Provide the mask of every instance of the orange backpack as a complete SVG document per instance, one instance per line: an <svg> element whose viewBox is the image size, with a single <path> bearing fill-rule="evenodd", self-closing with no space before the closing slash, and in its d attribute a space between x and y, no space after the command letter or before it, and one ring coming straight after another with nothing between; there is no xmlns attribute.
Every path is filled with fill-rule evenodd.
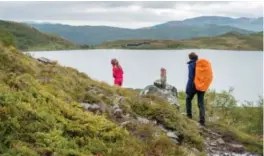
<svg viewBox="0 0 264 156"><path fill-rule="evenodd" d="M196 90L201 91L206 91L209 87L213 79L213 74L211 64L208 60L204 59L199 59L196 61L195 74L194 82L196 89Z"/></svg>

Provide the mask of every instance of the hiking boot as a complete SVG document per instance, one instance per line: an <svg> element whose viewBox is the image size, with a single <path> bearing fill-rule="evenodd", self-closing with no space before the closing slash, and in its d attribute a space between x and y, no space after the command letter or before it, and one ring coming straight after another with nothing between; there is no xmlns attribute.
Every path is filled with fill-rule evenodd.
<svg viewBox="0 0 264 156"><path fill-rule="evenodd" d="M192 115L188 115L186 116L190 119L192 119Z"/></svg>
<svg viewBox="0 0 264 156"><path fill-rule="evenodd" d="M205 123L204 122L200 122L200 126L205 127L206 127Z"/></svg>

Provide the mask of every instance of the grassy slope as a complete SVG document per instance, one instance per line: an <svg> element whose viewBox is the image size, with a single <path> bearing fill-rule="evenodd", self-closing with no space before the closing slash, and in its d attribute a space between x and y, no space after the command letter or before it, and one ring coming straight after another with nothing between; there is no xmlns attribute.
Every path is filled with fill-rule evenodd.
<svg viewBox="0 0 264 156"><path fill-rule="evenodd" d="M80 47L76 45L70 41L67 40L56 36L44 33L41 32L34 28L32 28L28 25L14 22L4 21L0 20L0 35L2 40L3 40L2 36L7 36L2 34L4 34L9 33L9 36L13 37L14 39L15 44L18 49L25 50L53 50L72 49L76 49Z"/></svg>
<svg viewBox="0 0 264 156"><path fill-rule="evenodd" d="M92 80L84 74L79 72L74 69L57 65L44 65L39 63L34 59L11 48L7 48L0 46L0 151L1 155L25 155L29 156L34 155L78 155L82 156L87 155L124 156L124 155L135 156L151 155L154 156L190 155L186 150L190 147L194 147L202 151L203 149L202 138L195 122L188 119L174 108L162 100L153 97L137 98L137 92L132 90L115 88L103 83ZM144 116L150 119L155 119L170 129L179 131L184 134L184 146L174 145L164 134L157 137L152 137L159 129L151 125L132 124L131 127L136 128L133 133L129 133L126 129L121 128L106 114L102 116L83 111L79 103L83 101L91 103L104 103L111 106L116 96L123 96L124 100L122 101L121 106L125 111L132 115L139 115ZM253 142L246 142L250 145L256 147L259 152L262 148L254 145L259 143L253 140ZM137 139L140 136L146 136L146 140ZM51 80L48 82L42 82L41 80L47 78ZM154 102L151 105L150 100ZM181 100L181 104L185 103Z"/></svg>
<svg viewBox="0 0 264 156"><path fill-rule="evenodd" d="M247 35L236 33L228 33L220 36L212 37L205 37L195 38L188 40L134 40L127 40L108 42L102 44L97 47L98 48L117 48L138 49L182 49L191 48L212 49L233 50L247 50L262 51L263 49L263 32ZM128 43L134 43L143 42L146 41L152 43L149 45L145 45L134 47L125 47L121 45L125 45Z"/></svg>
<svg viewBox="0 0 264 156"><path fill-rule="evenodd" d="M202 150L201 138L195 124L183 116L173 108L163 102L148 106L148 100L139 100L134 92L127 90L117 89L106 84L94 81L82 73L77 72L75 69L62 67L57 65L42 65L32 58L12 49L0 47L0 112L0 153L7 155L16 155L19 153L23 155L47 155L51 154L58 155L92 155L98 153L109 156L122 156L126 155L137 156L144 155L149 152L152 155L184 155L184 148L175 145L166 137L162 135L157 138L150 138L145 141L140 140L135 136L129 134L127 130L121 128L104 116L97 116L83 110L78 102L82 101L99 103L112 104L116 95L124 96L126 100L122 104L126 111L133 113L145 114L150 117L155 116L167 126L173 129L178 130L185 134L185 142L192 146ZM137 125L136 134L141 135L142 133L149 134L153 134L157 129L150 125L145 126ZM40 83L42 78L49 78L52 80L47 83ZM149 110L142 112L141 108L145 108ZM163 110L166 115L158 112ZM100 92L105 97L99 97ZM89 87L95 88L90 92Z"/></svg>

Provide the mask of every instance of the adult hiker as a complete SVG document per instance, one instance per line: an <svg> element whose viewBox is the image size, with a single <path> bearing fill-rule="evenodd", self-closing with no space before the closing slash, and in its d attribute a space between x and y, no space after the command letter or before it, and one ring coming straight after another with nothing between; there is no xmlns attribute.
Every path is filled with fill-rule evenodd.
<svg viewBox="0 0 264 156"><path fill-rule="evenodd" d="M200 118L199 123L200 121L200 125L204 126L205 124L205 114L204 97L205 93L209 87L211 83L213 78L211 65L209 61L205 59L198 59L198 55L193 52L189 54L189 59L191 60L187 63L188 65L188 79L186 89L186 95L187 93L186 102L186 106L187 116L192 119L192 99L194 98L195 94L197 94L198 100L198 105Z"/></svg>
<svg viewBox="0 0 264 156"><path fill-rule="evenodd" d="M123 83L123 75L124 73L122 68L119 63L117 59L112 59L111 62L113 68L112 69L113 74L114 82L115 85L121 87Z"/></svg>

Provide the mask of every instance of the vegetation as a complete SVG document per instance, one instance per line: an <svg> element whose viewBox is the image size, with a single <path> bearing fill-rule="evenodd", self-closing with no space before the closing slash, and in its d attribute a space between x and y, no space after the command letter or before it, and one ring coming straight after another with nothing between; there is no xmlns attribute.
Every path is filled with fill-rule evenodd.
<svg viewBox="0 0 264 156"><path fill-rule="evenodd" d="M31 27L25 24L18 23L5 21L0 20L0 42L4 42L5 45L13 45L19 49L22 50L57 50L74 49L87 48L87 45L80 46L73 43L72 42L54 35L43 33L34 28Z"/></svg>
<svg viewBox="0 0 264 156"><path fill-rule="evenodd" d="M0 46L0 154L4 156L17 155L25 155L29 156L40 155L85 156L89 155L106 156L142 156L149 155L154 156L191 155L190 149L195 148L200 151L204 151L202 136L196 122L182 115L180 111L184 111L184 100L185 96L184 92L179 92L179 98L183 108L179 111L161 99L151 96L138 98L138 92L130 89L117 88L102 82L94 81L86 75L70 67L63 67L57 64L42 64L28 55L23 54L12 47ZM256 135L260 135L263 131L260 127L262 122L260 107L264 104L260 102L259 107L252 108L251 106L238 108L235 103L232 97L228 92L218 93L212 91L207 94L207 110L211 115L220 117L220 119L214 122L208 123L211 128L217 127L222 133L231 133L234 138L244 144L250 150L262 153L261 140L254 139ZM85 111L80 104L80 102L96 103L101 103L109 106L113 104L117 96L124 97L119 106L127 113L133 116L140 116L156 120L167 128L181 133L184 137L182 145L174 144L157 126L150 124L141 124L132 122L124 129L112 118L111 113L106 112L100 115ZM243 113L230 113L236 109L240 109L249 114L255 113L253 116L243 116ZM228 102L220 103L222 96L228 100ZM198 116L197 109L194 109L194 116Z"/></svg>
<svg viewBox="0 0 264 156"><path fill-rule="evenodd" d="M234 89L231 87L229 91L224 91L220 93L216 93L215 91L209 91L206 95L205 99L207 119L205 120L210 121L206 124L213 130L222 134L229 139L238 141L243 143L250 151L254 151L262 154L263 146L262 148L263 138L263 97L260 97L258 101L254 102L246 102L239 106L232 94ZM194 113L194 117L198 122L199 112L197 107L196 99L194 99L193 108ZM185 100L186 95L182 92L179 94L180 102L182 105L183 110L181 111L185 112L184 100Z"/></svg>
<svg viewBox="0 0 264 156"><path fill-rule="evenodd" d="M263 32L262 32L246 35L233 32L231 32L223 35L212 37L205 37L195 38L187 40L123 40L108 42L102 44L96 47L99 48L104 48L109 49L107 48L136 49L187 49L193 48L198 49L196 48L203 49L209 49L232 50L244 50L263 51ZM144 44L137 46L127 46L127 44L139 43L143 43L146 42L150 44Z"/></svg>
<svg viewBox="0 0 264 156"><path fill-rule="evenodd" d="M0 50L0 87L0 130L0 151L1 155L96 155L119 156L130 155L139 156L148 153L151 155L185 155L186 150L182 147L174 145L164 134L157 137L150 137L146 140L142 141L136 136L144 133L153 134L157 129L150 125L143 126L137 125L138 129L134 135L128 133L128 131L119 127L116 123L105 116L100 116L84 111L79 103L83 101L90 102L101 102L110 105L116 95L127 97L128 101L124 104L128 108L132 101L136 97L134 93L129 91L115 88L103 83L97 82L91 79L84 74L77 71L75 69L62 67L58 65L45 65L38 62L29 56L17 51L12 48L5 48L1 45ZM182 120L186 127L186 122L192 125L193 129L189 136L188 141L192 143L194 147L201 149L201 137L199 137L198 128L184 117L177 115L175 111L167 110L172 114ZM89 87L93 87L93 92L89 92ZM100 93L104 95L103 99L98 96ZM175 128L177 127L170 122L168 124ZM137 100L138 104L144 104L144 101L141 102ZM195 133L197 137L191 138ZM47 79L51 81L42 81ZM184 130L187 127L179 129Z"/></svg>

